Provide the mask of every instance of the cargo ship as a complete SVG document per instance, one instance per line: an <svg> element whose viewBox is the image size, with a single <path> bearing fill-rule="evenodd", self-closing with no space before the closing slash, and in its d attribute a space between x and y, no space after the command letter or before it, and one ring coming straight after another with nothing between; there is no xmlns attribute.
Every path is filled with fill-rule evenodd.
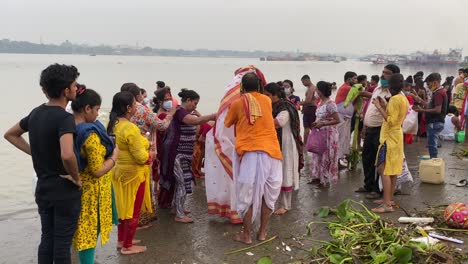
<svg viewBox="0 0 468 264"><path fill-rule="evenodd" d="M448 53L442 53L437 50L435 50L432 54L428 54L420 52L415 53L408 56L407 60L407 64L419 64L428 65L432 64L443 65L458 65L462 60L462 49L450 49Z"/></svg>

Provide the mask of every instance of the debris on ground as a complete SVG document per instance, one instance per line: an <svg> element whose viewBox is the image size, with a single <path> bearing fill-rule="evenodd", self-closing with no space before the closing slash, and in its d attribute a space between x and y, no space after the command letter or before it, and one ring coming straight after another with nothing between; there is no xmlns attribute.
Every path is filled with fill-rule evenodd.
<svg viewBox="0 0 468 264"><path fill-rule="evenodd" d="M468 259L468 255L443 242L435 243L426 243L412 240L421 236L420 229L414 224L401 226L384 219L369 210L366 206L361 203L348 199L339 204L335 209L326 207L318 210L316 214L323 218L333 215L334 219L330 221L314 221L307 225L309 236L313 229L320 225L325 225L330 230L331 241L315 240L309 237L303 238L317 243L308 251L307 263L415 263L422 263L426 264L437 263L462 263ZM446 233L460 231L459 234L463 234L465 230L456 230L443 227L440 216L443 220L444 212L431 215L419 213L421 217L433 217L436 231ZM430 212L435 212L439 208L429 208Z"/></svg>

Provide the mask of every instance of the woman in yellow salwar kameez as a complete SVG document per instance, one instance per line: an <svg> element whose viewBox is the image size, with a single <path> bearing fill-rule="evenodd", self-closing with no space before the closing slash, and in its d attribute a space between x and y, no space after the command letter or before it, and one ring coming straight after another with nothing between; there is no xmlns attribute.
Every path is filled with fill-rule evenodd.
<svg viewBox="0 0 468 264"><path fill-rule="evenodd" d="M139 241L133 240L137 227L140 211L152 213L151 201L150 182L148 181L150 172L148 166L152 161L154 154L149 151L150 142L141 133L139 129L130 119L136 111L136 102L133 94L125 91L118 93L114 96L109 120L108 131L109 135L115 135L117 145L120 151L112 177L119 220L118 231L118 248L121 248L121 254L134 254L146 251L146 247L133 245Z"/></svg>
<svg viewBox="0 0 468 264"><path fill-rule="evenodd" d="M101 97L95 91L85 88L85 86L79 86L76 99L72 104L72 108L74 112L76 127L75 149L81 177L83 185L82 190L82 207L73 241L79 257L81 264L93 264L98 235L101 235L101 245L108 243L110 233L112 229L113 219L111 171L114 166L119 152L118 148L115 148L111 138L107 135L106 130L100 122L96 120L101 103Z"/></svg>
<svg viewBox="0 0 468 264"><path fill-rule="evenodd" d="M393 197L397 176L402 173L404 154L404 145L402 125L409 108L409 103L406 97L402 92L404 77L398 73L388 76L382 76L388 78L389 90L392 95L387 105L381 97L375 98L372 102L383 116L384 120L380 134L380 144L376 160L376 165L378 172L382 177L383 191L383 198L382 204L378 207L371 210L376 213L380 213L393 212Z"/></svg>

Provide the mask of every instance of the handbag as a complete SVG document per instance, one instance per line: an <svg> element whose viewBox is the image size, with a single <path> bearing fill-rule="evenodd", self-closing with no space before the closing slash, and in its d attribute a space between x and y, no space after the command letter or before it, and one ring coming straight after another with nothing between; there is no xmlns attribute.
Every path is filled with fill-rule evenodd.
<svg viewBox="0 0 468 264"><path fill-rule="evenodd" d="M307 146L306 144L307 151L317 154L322 154L326 151L327 147L326 144L327 140L326 136L327 136L326 130L324 129L320 129L312 128L309 134L307 141Z"/></svg>

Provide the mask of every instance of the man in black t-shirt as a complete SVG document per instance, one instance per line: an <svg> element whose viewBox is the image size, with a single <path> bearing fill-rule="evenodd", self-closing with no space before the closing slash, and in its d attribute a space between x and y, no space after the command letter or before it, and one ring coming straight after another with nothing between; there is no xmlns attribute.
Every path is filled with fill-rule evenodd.
<svg viewBox="0 0 468 264"><path fill-rule="evenodd" d="M441 84L441 77L439 73L431 73L426 79L425 81L432 93L431 98L429 102L424 102L420 97L415 97L415 101L423 106L423 107L414 106L414 110L418 112L422 112L426 113L426 126L428 147L430 158L438 158L438 142L439 134L443 131L445 122L446 111L448 102L447 92L445 88Z"/></svg>
<svg viewBox="0 0 468 264"><path fill-rule="evenodd" d="M81 208L81 182L76 159L73 149L73 143L75 131L75 123L73 115L66 112L65 108L68 102L75 99L76 93L76 79L80 74L74 66L54 64L42 71L40 81L42 89L49 101L45 104L38 106L5 133L4 137L12 144L24 152L32 156L33 166L38 178L35 194L42 227L41 241L38 252L38 263L71 263L70 250L73 236L75 232ZM22 136L25 132L29 132L29 144Z"/></svg>

